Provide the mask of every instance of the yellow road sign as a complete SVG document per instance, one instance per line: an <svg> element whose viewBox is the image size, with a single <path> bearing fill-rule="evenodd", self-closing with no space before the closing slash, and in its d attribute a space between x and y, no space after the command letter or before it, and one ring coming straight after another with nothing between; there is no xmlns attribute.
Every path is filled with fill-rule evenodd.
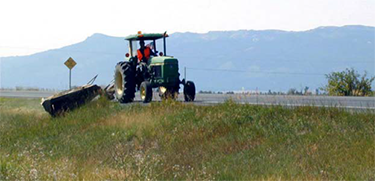
<svg viewBox="0 0 375 181"><path fill-rule="evenodd" d="M71 69L77 64L70 56L69 58L64 64L70 69Z"/></svg>

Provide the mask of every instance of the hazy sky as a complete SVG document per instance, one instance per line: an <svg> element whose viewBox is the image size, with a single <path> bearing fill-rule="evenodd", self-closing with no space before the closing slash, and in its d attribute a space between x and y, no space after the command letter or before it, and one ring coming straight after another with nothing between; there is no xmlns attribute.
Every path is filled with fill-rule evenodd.
<svg viewBox="0 0 375 181"><path fill-rule="evenodd" d="M37 52L48 49L57 48L82 41L94 33L102 33L114 36L124 36L135 33L140 30L144 32L163 32L167 30L169 33L178 32L205 32L215 30L227 30L250 29L260 30L267 29L278 29L295 31L312 29L321 26L364 25L375 26L375 0L232 0L228 1L220 0L163 0L159 1L155 0L132 1L120 0L40 0L0 0L0 56L23 55Z"/></svg>

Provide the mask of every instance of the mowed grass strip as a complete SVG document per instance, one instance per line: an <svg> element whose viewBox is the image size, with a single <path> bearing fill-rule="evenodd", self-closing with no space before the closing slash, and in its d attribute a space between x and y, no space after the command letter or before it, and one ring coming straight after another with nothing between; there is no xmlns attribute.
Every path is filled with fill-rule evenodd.
<svg viewBox="0 0 375 181"><path fill-rule="evenodd" d="M248 105L238 105L231 101L214 106L199 106L172 101L156 102L146 105L140 104L122 105L102 99L90 103L59 118L51 118L42 108L37 99L20 99L0 98L0 180L32 179L49 180L56 179L61 180L74 179L97 180L111 179L116 180L131 179L172 180L209 180L213 179L224 180L281 179L285 180L294 179L347 179L366 180L375 178L374 113L352 113L334 108L303 107L288 109L278 106L267 107Z"/></svg>

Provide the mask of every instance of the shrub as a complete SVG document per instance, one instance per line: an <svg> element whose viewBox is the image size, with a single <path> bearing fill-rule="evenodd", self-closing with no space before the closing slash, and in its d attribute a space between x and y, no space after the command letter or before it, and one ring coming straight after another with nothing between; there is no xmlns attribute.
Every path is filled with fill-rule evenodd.
<svg viewBox="0 0 375 181"><path fill-rule="evenodd" d="M341 72L332 72L331 74L327 74L326 77L328 80L328 85L323 88L323 90L327 91L329 95L338 96L370 96L374 93L371 90L371 83L374 81L375 77L365 78L367 77L367 73L366 71L362 77L361 77L359 73L352 68L351 69L347 69Z"/></svg>

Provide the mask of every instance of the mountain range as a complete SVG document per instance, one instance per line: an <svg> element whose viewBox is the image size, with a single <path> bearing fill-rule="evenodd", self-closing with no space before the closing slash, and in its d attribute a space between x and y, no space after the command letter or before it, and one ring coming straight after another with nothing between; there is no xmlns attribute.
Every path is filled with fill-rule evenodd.
<svg viewBox="0 0 375 181"><path fill-rule="evenodd" d="M361 74L365 71L372 77L375 73L375 27L352 25L339 27L321 27L306 31L259 30L213 31L206 33L176 33L170 34L167 40L167 54L179 58L181 79L184 75L184 67L186 67L186 76L188 80L193 80L196 84L197 90L228 91L235 90L286 91L291 88L302 89L307 86L311 90L324 86L327 82L325 75L334 71L341 71L347 68L353 68ZM64 63L70 56L78 63L72 71L72 85L81 85L86 83L97 74L99 75L96 81L97 84L106 85L112 80L116 63L123 60L125 55L128 51L128 44L123 37L114 37L101 34L94 34L82 42L57 49L50 50L26 56L2 57L0 62L1 70L0 74L1 78L0 87L5 88L11 88L16 86L58 89L67 89L69 72ZM157 43L157 49L162 47L161 41Z"/></svg>

